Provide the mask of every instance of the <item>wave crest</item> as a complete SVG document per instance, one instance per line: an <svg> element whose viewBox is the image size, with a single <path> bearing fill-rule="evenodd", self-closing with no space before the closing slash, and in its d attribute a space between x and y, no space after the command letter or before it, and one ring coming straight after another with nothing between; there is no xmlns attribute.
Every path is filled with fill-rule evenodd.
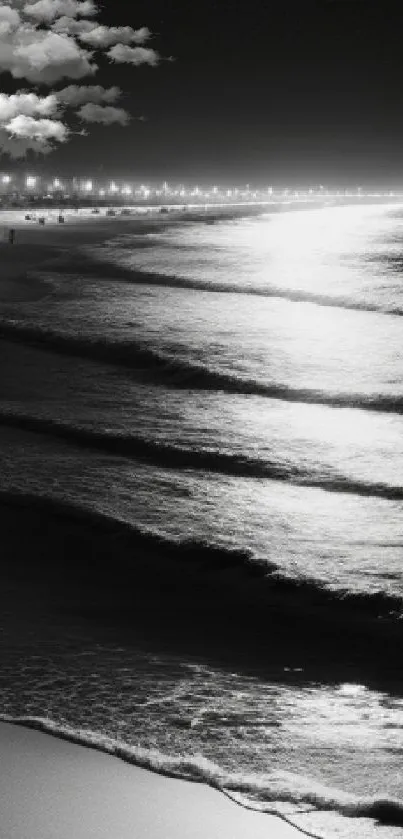
<svg viewBox="0 0 403 839"><path fill-rule="evenodd" d="M265 479L321 489L328 492L383 498L389 500L403 500L403 487L352 479L341 474L318 474L284 463L240 456L218 451L205 451L194 448L190 449L146 439L140 436L103 432L72 425L61 421L2 410L0 414L0 425L51 436L76 445L109 453L116 456L131 457L139 461L165 468L180 470L200 470L228 476Z"/></svg>
<svg viewBox="0 0 403 839"><path fill-rule="evenodd" d="M137 627L159 641L163 625L165 640L176 649L210 650L214 656L236 659L237 663L272 669L287 664L315 672L315 678L350 681L352 676L383 684L394 683L398 674L397 662L403 651L402 598L385 592L365 592L329 589L319 580L289 575L276 564L267 545L267 556L257 556L245 550L159 535L95 510L41 496L0 493L0 520L4 544L12 546L11 553L3 552L5 573L19 574L18 580L31 578L53 588L56 600L63 593L63 609L69 607L88 617L99 616L118 625Z"/></svg>
<svg viewBox="0 0 403 839"><path fill-rule="evenodd" d="M377 412L403 414L403 395L336 393L313 389L293 387L277 383L266 383L231 375L171 356L164 355L134 342L116 342L98 339L81 339L73 336L22 324L16 321L10 320L0 322L0 336L12 342L23 343L58 353L75 357L83 357L129 369L142 381L162 382L167 386L179 389L193 389L259 396L293 403L316 404L339 408L345 407Z"/></svg>
<svg viewBox="0 0 403 839"><path fill-rule="evenodd" d="M189 278L174 274L151 272L135 266L127 266L105 259L97 259L87 254L77 262L71 261L57 267L58 273L74 274L80 277L88 277L98 280L120 281L128 284L154 286L165 288L175 288L223 294L235 294L268 298L283 299L290 302L312 304L317 306L390 315L399 317L403 316L403 308L397 305L385 304L345 297L329 295L297 288L296 289L273 285L255 286L238 282L220 282L195 278ZM150 247L155 243L147 242L135 244L135 249Z"/></svg>

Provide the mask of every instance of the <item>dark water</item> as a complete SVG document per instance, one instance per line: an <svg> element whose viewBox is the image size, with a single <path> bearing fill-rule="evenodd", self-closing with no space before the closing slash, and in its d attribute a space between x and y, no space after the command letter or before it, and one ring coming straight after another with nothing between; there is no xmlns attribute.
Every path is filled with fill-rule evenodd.
<svg viewBox="0 0 403 839"><path fill-rule="evenodd" d="M122 754L125 759L210 783L259 808L289 813L293 821L325 836L398 836L403 822L402 785L403 715L402 680L403 320L403 209L380 206L318 210L207 224L185 223L142 234L138 227L103 244L74 250L50 273L32 272L30 280L47 290L37 301L1 306L0 480L2 531L6 549L0 692L2 712Z"/></svg>

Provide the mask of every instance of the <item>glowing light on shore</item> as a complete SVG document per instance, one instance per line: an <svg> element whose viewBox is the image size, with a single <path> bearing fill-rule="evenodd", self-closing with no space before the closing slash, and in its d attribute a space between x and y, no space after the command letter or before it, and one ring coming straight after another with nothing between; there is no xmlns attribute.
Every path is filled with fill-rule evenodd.
<svg viewBox="0 0 403 839"><path fill-rule="evenodd" d="M180 183L171 185L166 181L159 185L136 184L128 182L103 181L74 177L61 179L54 177L48 181L40 176L9 174L4 172L0 174L0 183L4 196L12 191L22 198L25 192L28 196L34 192L57 200L57 193L62 192L65 198L98 195L102 198L107 195L123 199L133 195L144 201L151 199L158 203L166 202L169 197L172 201L185 204L187 199L191 197L198 203L222 200L223 204L241 202L265 205L274 202L289 204L296 202L304 202L325 201L338 204L343 197L362 204L363 199L395 199L403 196L399 191L389 190L369 190L357 185L347 188L336 188L330 189L322 184L312 187L277 187L262 185L257 187L252 185L238 186L220 186L216 184L204 187Z"/></svg>

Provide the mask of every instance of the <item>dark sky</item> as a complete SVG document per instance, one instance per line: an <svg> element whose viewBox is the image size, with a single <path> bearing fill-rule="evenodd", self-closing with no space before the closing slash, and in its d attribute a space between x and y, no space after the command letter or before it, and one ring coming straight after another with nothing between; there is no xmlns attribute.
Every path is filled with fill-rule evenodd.
<svg viewBox="0 0 403 839"><path fill-rule="evenodd" d="M208 0L116 0L104 2L103 23L115 24L148 25L155 34L152 44L162 55L175 57L175 62L163 61L158 68L102 67L96 83L118 84L127 91L126 107L149 118L144 123L135 121L129 128L94 129L88 138L77 138L47 159L43 166L70 174L73 162L79 174L115 176L204 183L333 184L368 184L403 185L403 4L379 0Z"/></svg>

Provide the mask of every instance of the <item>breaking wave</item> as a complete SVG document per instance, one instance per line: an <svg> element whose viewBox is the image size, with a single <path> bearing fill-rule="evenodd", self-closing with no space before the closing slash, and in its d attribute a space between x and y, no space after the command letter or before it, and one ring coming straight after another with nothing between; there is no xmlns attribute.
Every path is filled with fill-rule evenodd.
<svg viewBox="0 0 403 839"><path fill-rule="evenodd" d="M382 498L389 500L403 500L403 487L354 479L336 472L332 474L325 473L317 474L289 463L244 457L218 451L206 451L181 447L146 439L140 436L109 433L72 425L57 420L12 412L2 410L0 414L0 426L12 427L22 430L51 436L81 447L99 450L117 456L131 457L136 460L164 468L194 470L199 470L235 477L266 479L321 489L330 492Z"/></svg>
<svg viewBox="0 0 403 839"><path fill-rule="evenodd" d="M254 395L294 403L317 404L340 408L346 407L378 412L403 414L403 395L345 393L339 392L333 393L316 389L300 388L278 383L267 383L222 372L172 356L165 355L133 342L116 342L98 339L85 339L23 324L14 320L3 320L0 324L0 336L12 342L23 343L65 355L87 358L130 369L138 379L157 383L162 382L166 385L180 389L191 389L215 391L237 394Z"/></svg>
<svg viewBox="0 0 403 839"><path fill-rule="evenodd" d="M302 616L305 622L302 631L312 629L317 640L318 622L337 629L337 644L344 644L340 634L340 625L352 631L364 632L364 640L369 656L367 630L384 642L383 634L393 637L396 644L403 643L401 617L403 606L403 598L383 592L334 591L319 581L285 573L268 557L256 556L253 552L200 541L178 539L140 528L129 522L118 519L106 512L45 496L0 491L0 511L4 533L13 528L13 540L27 540L30 526L36 533L36 571L55 567L58 574L65 561L74 579L77 542L82 548L79 572L86 566L90 572L91 590L94 594L104 575L109 587L111 583L110 566L111 560L119 598L128 596L134 616L133 596L141 597L141 607L147 609L143 594L148 591L153 613L158 606L157 589L160 588L162 606L174 614L174 605L193 616L206 610L211 628L215 620L232 631L236 629L228 621L229 614L238 616L239 629L248 634L248 622L251 617L254 627L260 622L269 631L270 620L286 624L294 645L299 641L295 634L295 628ZM14 553L21 563L33 561L16 547ZM55 542L58 550L57 568L54 562ZM87 542L90 547L87 554L84 549ZM346 637L350 649L351 637Z"/></svg>
<svg viewBox="0 0 403 839"><path fill-rule="evenodd" d="M46 718L26 716L15 717L0 713L0 718L3 722L15 724L43 732L67 741L111 755L129 764L169 777L196 783L203 783L225 794L238 804L247 808L275 815L299 830L302 834L316 838L317 834L309 831L294 822L293 817L307 811L333 811L344 817L373 819L379 824L403 827L403 801L382 796L365 797L323 785L312 779L283 771L269 771L263 774L246 774L229 772L201 755L169 756L155 749L148 749L135 745L131 745L87 729L75 728ZM288 816L283 811L284 804L289 804L291 811Z"/></svg>
<svg viewBox="0 0 403 839"><path fill-rule="evenodd" d="M174 274L152 272L135 267L131 268L105 259L97 260L86 255L75 262L74 260L56 266L58 273L74 274L80 277L90 277L97 281L105 280L114 281L120 281L131 284L183 289L224 294L232 294L247 295L268 298L280 298L291 302L313 304L318 306L365 312L371 312L401 317L403 313L403 308L398 305L385 304L334 295L329 295L312 292L298 288L286 288L269 283L263 286L247 284L243 284L239 282L221 282L214 280L204 280L197 278L184 277ZM154 243L143 243L142 247L149 246ZM140 245L136 242L136 249Z"/></svg>

